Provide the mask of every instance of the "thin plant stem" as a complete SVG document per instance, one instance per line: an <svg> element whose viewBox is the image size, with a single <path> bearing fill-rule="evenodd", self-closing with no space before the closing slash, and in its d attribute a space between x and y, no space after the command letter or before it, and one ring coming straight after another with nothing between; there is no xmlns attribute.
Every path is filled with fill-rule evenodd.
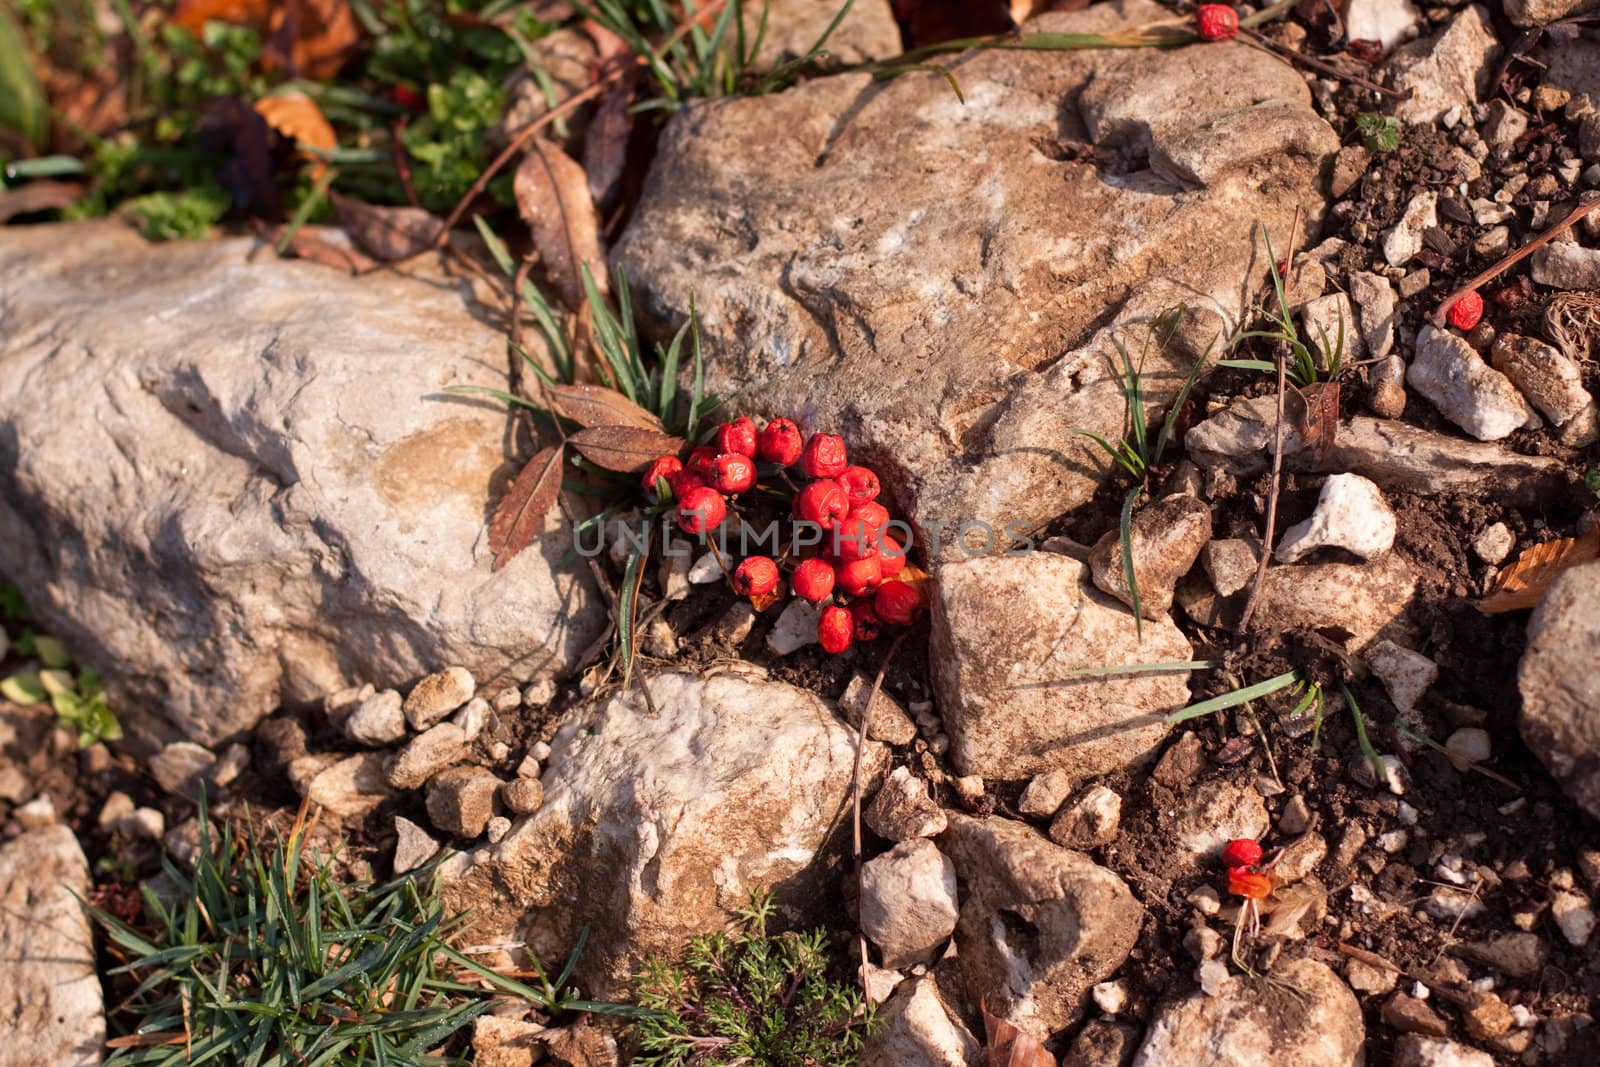
<svg viewBox="0 0 1600 1067"><path fill-rule="evenodd" d="M911 631L907 629L898 634L884 656L862 708L856 741L852 777L852 860L857 893L858 916L861 901L864 895L862 858L863 854L861 810L862 796L863 752L872 720L872 707L882 687L886 672L896 653ZM868 960L865 934L860 930L858 917L857 943L860 961L860 973L864 996L867 992L866 983Z"/></svg>
<svg viewBox="0 0 1600 1067"><path fill-rule="evenodd" d="M1600 195L1591 195L1590 199L1573 208L1564 220L1478 274L1444 297L1429 319L1436 328L1444 328L1448 311L1461 298L1499 275L1590 213L1600 208Z"/></svg>
<svg viewBox="0 0 1600 1067"><path fill-rule="evenodd" d="M1241 634L1246 632L1257 605L1268 567L1275 531L1275 525L1283 456L1283 428L1286 381L1286 361L1281 349L1276 356L1277 372L1276 411L1274 430L1273 458L1264 539L1252 588L1236 631Z"/></svg>

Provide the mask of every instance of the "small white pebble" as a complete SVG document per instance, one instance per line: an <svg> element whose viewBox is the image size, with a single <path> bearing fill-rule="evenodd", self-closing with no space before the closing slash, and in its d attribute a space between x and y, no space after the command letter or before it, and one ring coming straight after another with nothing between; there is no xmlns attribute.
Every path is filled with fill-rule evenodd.
<svg viewBox="0 0 1600 1067"><path fill-rule="evenodd" d="M515 773L520 778L538 778L542 772L541 762L530 753L518 766Z"/></svg>
<svg viewBox="0 0 1600 1067"><path fill-rule="evenodd" d="M1491 976L1485 976L1476 980L1471 983L1472 988L1476 991L1485 993L1493 991L1496 985L1495 979Z"/></svg>
<svg viewBox="0 0 1600 1067"><path fill-rule="evenodd" d="M1491 744L1488 732L1480 728L1466 727L1454 731L1445 742L1445 748L1453 764L1460 770L1464 770L1470 764L1487 762L1491 755Z"/></svg>
<svg viewBox="0 0 1600 1067"><path fill-rule="evenodd" d="M1414 981L1411 990L1412 998L1418 1000L1426 1000L1430 995L1430 990L1426 985L1419 981Z"/></svg>
<svg viewBox="0 0 1600 1067"><path fill-rule="evenodd" d="M1384 833L1375 840L1381 850L1391 855L1395 854L1404 849L1408 842L1410 836L1406 830L1401 829Z"/></svg>
<svg viewBox="0 0 1600 1067"><path fill-rule="evenodd" d="M552 751L551 747L547 742L539 741L530 747L529 752L531 756L542 763L549 759Z"/></svg>
<svg viewBox="0 0 1600 1067"><path fill-rule="evenodd" d="M33 830L52 825L56 822L56 812L53 802L48 794L42 794L33 800L16 808L13 815L24 830Z"/></svg>
<svg viewBox="0 0 1600 1067"><path fill-rule="evenodd" d="M487 838L492 843L499 843L509 832L512 825L511 820L503 816L495 816L488 821L486 828Z"/></svg>
<svg viewBox="0 0 1600 1067"><path fill-rule="evenodd" d="M1121 1012L1126 1005L1128 997L1126 988L1119 981L1107 981L1092 986L1092 996L1097 1006L1107 1015L1115 1016Z"/></svg>
<svg viewBox="0 0 1600 1067"><path fill-rule="evenodd" d="M1204 915L1215 915L1219 913L1221 906L1219 891L1212 885L1202 885L1189 895L1188 902Z"/></svg>
<svg viewBox="0 0 1600 1067"><path fill-rule="evenodd" d="M1530 1029L1536 1026L1538 1022L1538 1016L1523 1004L1513 1004L1511 1008L1511 1013L1515 1026L1520 1029Z"/></svg>

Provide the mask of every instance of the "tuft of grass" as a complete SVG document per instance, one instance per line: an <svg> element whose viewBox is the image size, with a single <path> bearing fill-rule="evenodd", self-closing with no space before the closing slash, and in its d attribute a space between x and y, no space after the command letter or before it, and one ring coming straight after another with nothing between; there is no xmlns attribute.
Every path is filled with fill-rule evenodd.
<svg viewBox="0 0 1600 1067"><path fill-rule="evenodd" d="M96 907L90 911L107 932L111 953L123 962L110 972L138 982L111 1017L131 1021L124 1034L109 1041L109 1065L149 1064L173 1067L210 1061L252 1067L427 1065L463 1062L440 1051L447 1040L495 1004L489 986L552 1012L572 1010L641 1014L634 1008L578 1000L565 986L575 958L557 980L534 988L503 977L462 955L449 944L466 917L446 918L438 900L436 868L382 885L348 885L334 878L330 862L304 853L307 828L304 808L287 838L238 837L230 825L213 838L203 797L199 811L200 839L191 874L164 857L163 869L175 892L162 896L141 886L148 923L136 927Z"/></svg>
<svg viewBox="0 0 1600 1067"><path fill-rule="evenodd" d="M830 963L825 930L769 935L766 930L775 910L769 893L757 891L732 932L695 937L681 966L655 959L647 962L638 981L638 1002L656 1013L639 1023L636 1036L643 1055L633 1061L636 1067L673 1067L748 1064L764 1067L850 1067L857 1062L864 1037L876 1026L874 1011L852 986L829 978Z"/></svg>
<svg viewBox="0 0 1600 1067"><path fill-rule="evenodd" d="M1276 308L1266 312L1266 328L1242 331L1234 339L1234 343L1251 338L1260 338L1285 347L1291 356L1285 370L1288 378L1303 390L1321 380L1334 381L1342 371L1345 346L1345 323L1341 313L1336 338L1330 339L1325 332L1311 345L1301 338L1288 305L1284 280L1269 236L1264 236ZM1244 359L1218 360L1218 366L1256 370L1271 374L1277 374L1277 365L1266 360Z"/></svg>
<svg viewBox="0 0 1600 1067"><path fill-rule="evenodd" d="M1188 309L1185 304L1161 315L1146 334L1139 359L1136 363L1120 338L1114 343L1123 361L1125 406L1123 434L1115 443L1092 430L1072 428L1070 432L1091 438L1112 460L1132 477L1133 483L1124 499L1120 514L1119 535L1124 576L1129 588L1138 636L1142 639L1142 619L1141 600L1135 572L1131 536L1131 521L1135 504L1147 487L1151 471L1160 464L1170 441L1179 415L1194 385L1205 368L1208 352L1197 359L1175 396L1155 437L1150 438L1143 371L1152 340L1164 330L1158 346L1165 346L1177 332Z"/></svg>

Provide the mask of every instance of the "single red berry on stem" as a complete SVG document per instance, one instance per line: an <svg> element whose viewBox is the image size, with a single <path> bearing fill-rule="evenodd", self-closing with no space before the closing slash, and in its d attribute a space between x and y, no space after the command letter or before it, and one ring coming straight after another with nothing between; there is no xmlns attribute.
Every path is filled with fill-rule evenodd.
<svg viewBox="0 0 1600 1067"><path fill-rule="evenodd" d="M1245 898L1258 900L1270 895L1273 887L1271 876L1241 866L1229 869L1228 880L1228 889L1230 893Z"/></svg>
<svg viewBox="0 0 1600 1067"><path fill-rule="evenodd" d="M876 474L870 469L859 466L849 466L839 473L836 479L845 490L853 507L871 502L877 497L880 491L880 483Z"/></svg>
<svg viewBox="0 0 1600 1067"><path fill-rule="evenodd" d="M921 594L915 586L903 581L885 581L877 589L874 604L877 615L883 622L895 625L908 626L914 623L922 605Z"/></svg>
<svg viewBox="0 0 1600 1067"><path fill-rule="evenodd" d="M809 477L833 479L848 467L846 448L841 436L819 433L806 442L801 458L802 468Z"/></svg>
<svg viewBox="0 0 1600 1067"><path fill-rule="evenodd" d="M743 455L753 459L757 454L757 432L754 422L750 418L741 416L733 420L720 424L717 434L717 446L720 453L725 454L733 453Z"/></svg>
<svg viewBox="0 0 1600 1067"><path fill-rule="evenodd" d="M795 595L816 604L829 597L832 593L837 577L834 567L827 560L820 558L814 558L801 561L791 577L791 587Z"/></svg>
<svg viewBox="0 0 1600 1067"><path fill-rule="evenodd" d="M799 459L803 450L803 437L797 425L787 418L776 418L769 422L760 435L758 445L759 458L787 468Z"/></svg>
<svg viewBox="0 0 1600 1067"><path fill-rule="evenodd" d="M848 515L849 508L848 497L838 483L830 479L824 479L807 484L796 497L795 511L799 518L829 528Z"/></svg>
<svg viewBox="0 0 1600 1067"><path fill-rule="evenodd" d="M1473 329L1482 318L1484 303L1480 294L1474 289L1465 294L1452 304L1447 315L1449 324L1464 331Z"/></svg>
<svg viewBox="0 0 1600 1067"><path fill-rule="evenodd" d="M656 492L658 479L667 479L670 485L673 477L681 473L684 469L681 461L676 456L662 456L653 461L641 479L641 483L645 491L652 494Z"/></svg>
<svg viewBox="0 0 1600 1067"><path fill-rule="evenodd" d="M713 466L710 481L713 486L724 493L734 494L746 492L756 484L756 471L754 463L749 456L738 453L730 453L718 456Z"/></svg>
<svg viewBox="0 0 1600 1067"><path fill-rule="evenodd" d="M1222 857L1224 863L1228 868L1241 867L1252 867L1260 862L1264 854L1262 846L1255 840L1246 838L1232 840L1223 850Z"/></svg>
<svg viewBox="0 0 1600 1067"><path fill-rule="evenodd" d="M777 565L772 559L762 556L753 556L742 561L734 573L733 584L736 591L744 596L761 596L771 593L777 586L780 577Z"/></svg>
<svg viewBox="0 0 1600 1067"><path fill-rule="evenodd" d="M868 597L874 595L882 581L880 564L876 558L868 557L851 561L842 562L838 567L838 585L848 595L854 597Z"/></svg>
<svg viewBox="0 0 1600 1067"><path fill-rule="evenodd" d="M847 606L854 620L854 631L856 639L863 641L874 641L881 633L882 621L877 615L872 600L858 599Z"/></svg>
<svg viewBox="0 0 1600 1067"><path fill-rule="evenodd" d="M715 489L707 486L701 486L690 490L680 497L677 512L677 521L681 530L692 535L701 535L719 526L726 516L726 506L722 494Z"/></svg>
<svg viewBox="0 0 1600 1067"><path fill-rule="evenodd" d="M825 651L831 654L838 654L847 650L853 642L855 636L853 615L845 608L834 605L823 610L818 623L818 636L819 642Z"/></svg>
<svg viewBox="0 0 1600 1067"><path fill-rule="evenodd" d="M1238 34L1239 24L1237 12L1229 4L1201 4L1196 11L1197 33L1201 39L1210 42L1232 40Z"/></svg>

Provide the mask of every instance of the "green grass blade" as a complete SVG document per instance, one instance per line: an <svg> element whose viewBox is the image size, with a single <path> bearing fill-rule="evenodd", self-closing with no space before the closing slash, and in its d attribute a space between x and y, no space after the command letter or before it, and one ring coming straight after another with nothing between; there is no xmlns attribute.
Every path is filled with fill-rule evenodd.
<svg viewBox="0 0 1600 1067"><path fill-rule="evenodd" d="M1129 589L1136 626L1136 636L1142 643L1142 613L1141 602L1135 570L1131 537L1131 518L1134 504L1141 491L1141 487L1135 485L1126 496L1121 510L1119 535L1124 576Z"/></svg>
<svg viewBox="0 0 1600 1067"><path fill-rule="evenodd" d="M1232 708L1271 694L1294 684L1298 676L1296 671L1289 671L1262 682L1208 699L1170 714L1167 718L1168 723L1176 724Z"/></svg>
<svg viewBox="0 0 1600 1067"><path fill-rule="evenodd" d="M1221 661L1211 660L1189 660L1084 668L1076 669L1065 673L1062 678L1115 676L1216 669L1221 666Z"/></svg>
<svg viewBox="0 0 1600 1067"><path fill-rule="evenodd" d="M1359 746L1373 769L1379 783L1388 784L1388 769L1372 744L1367 734L1364 717L1353 695L1342 679L1340 683L1341 692L1350 708L1355 724Z"/></svg>

